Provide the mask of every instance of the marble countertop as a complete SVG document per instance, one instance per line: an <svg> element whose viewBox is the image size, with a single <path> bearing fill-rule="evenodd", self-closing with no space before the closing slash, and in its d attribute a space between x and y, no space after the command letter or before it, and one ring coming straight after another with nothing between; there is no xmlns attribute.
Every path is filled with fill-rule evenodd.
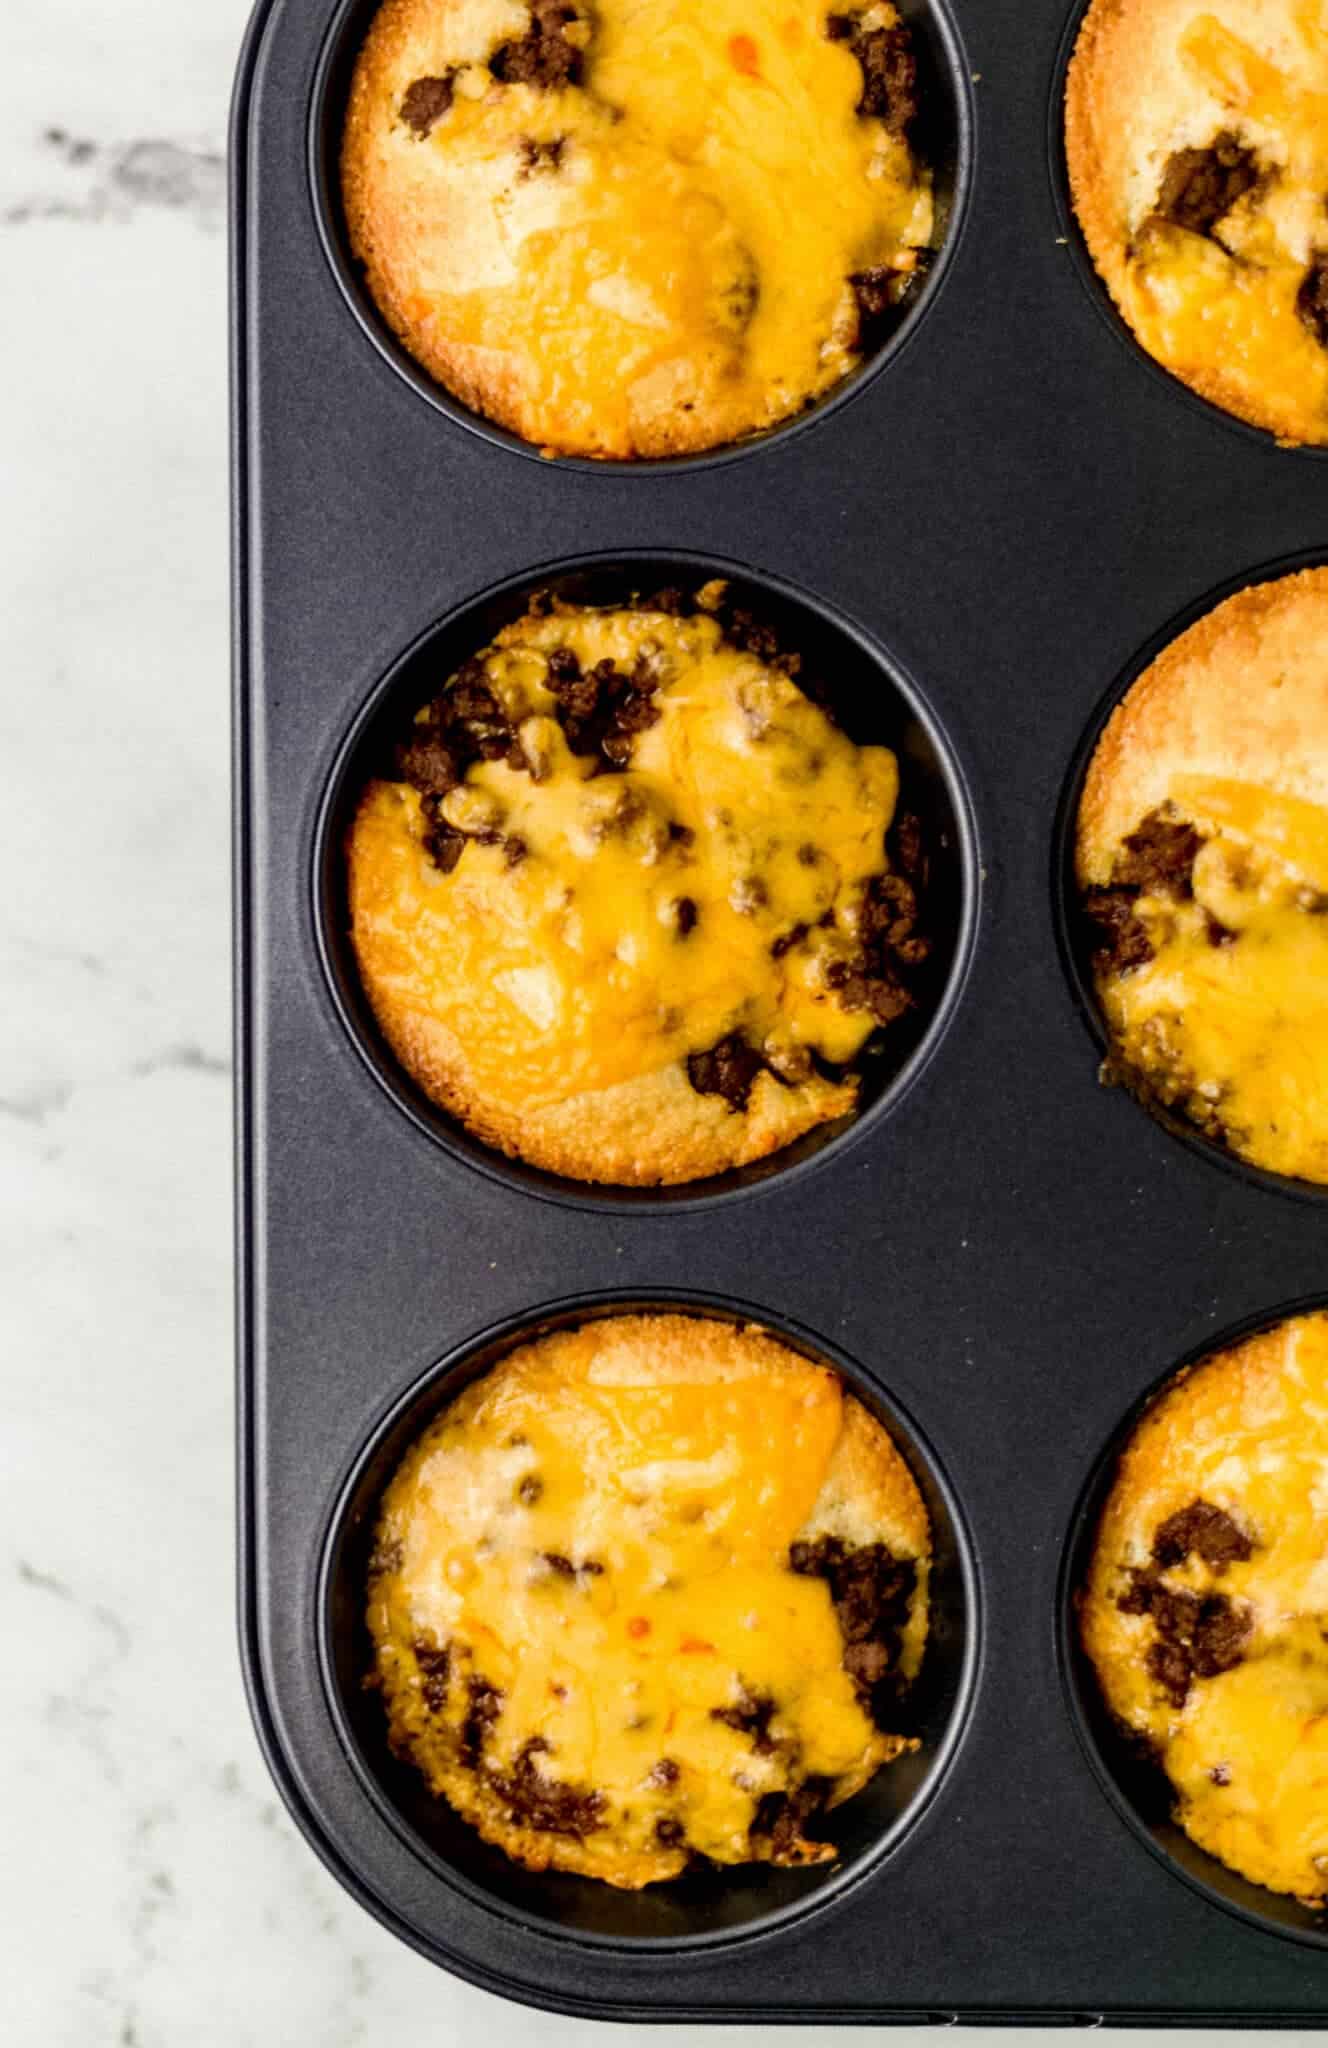
<svg viewBox="0 0 1328 2048"><path fill-rule="evenodd" d="M0 1124L5 1319L0 1774L10 1851L0 1866L6 2038L20 2048L340 2048L392 2040L559 2044L628 2033L526 2012L455 1982L383 1933L324 1873L281 1812L248 1726L235 1649L232 1549L226 401L224 142L228 93L248 0L45 2L8 11L0 93L0 227L9 306L0 341L7 478L3 538L7 664L0 949L5 987ZM660 2048L716 2036L696 2027L659 2032ZM803 2030L846 2046L867 2030Z"/></svg>

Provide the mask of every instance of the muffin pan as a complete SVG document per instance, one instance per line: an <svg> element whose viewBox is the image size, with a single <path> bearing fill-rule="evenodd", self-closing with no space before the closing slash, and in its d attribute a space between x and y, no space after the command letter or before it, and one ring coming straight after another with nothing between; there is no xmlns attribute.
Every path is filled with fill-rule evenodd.
<svg viewBox="0 0 1328 2048"><path fill-rule="evenodd" d="M1112 337L1076 276L1051 112L1067 25L1064 5L936 0L922 12L952 197L945 251L905 329L850 386L766 440L670 466L547 464L422 384L360 302L325 184L339 78L366 7L272 0L256 14L241 65L234 130L234 261L242 1639L252 1707L275 1778L308 1839L351 1891L406 1941L473 1981L535 2004L607 2018L1317 2024L1328 1992L1321 1926L1201 1868L1113 1753L1077 1675L1067 1605L1103 1462L1141 1398L1181 1361L1326 1289L1321 1204L1173 1134L1098 1079L1066 922L1063 819L1104 699L1191 612L1325 548L1323 467L1217 415ZM541 1180L483 1153L412 1096L372 1036L346 967L335 855L350 780L417 659L475 635L532 583L630 578L643 562L733 574L850 652L864 719L897 741L947 836L943 980L918 1043L889 1057L850 1128L734 1183L633 1198ZM524 1332L606 1306L660 1302L755 1318L832 1361L886 1417L927 1489L941 1539L944 1625L923 1668L920 1758L841 1810L843 1861L828 1873L739 1872L629 1899L500 1867L393 1773L359 1683L355 1578L365 1520L391 1453L451 1387Z"/></svg>

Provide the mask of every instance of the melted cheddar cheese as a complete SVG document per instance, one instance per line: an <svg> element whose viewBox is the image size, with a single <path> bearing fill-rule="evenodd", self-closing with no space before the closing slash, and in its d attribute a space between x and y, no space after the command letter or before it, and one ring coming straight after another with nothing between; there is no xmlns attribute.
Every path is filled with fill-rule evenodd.
<svg viewBox="0 0 1328 2048"><path fill-rule="evenodd" d="M1126 1453L1103 1519L1084 1615L1085 1640L1115 1714L1155 1744L1179 1798L1177 1818L1195 1842L1253 1881L1319 1904L1328 1890L1328 1318L1294 1318L1185 1374L1152 1408ZM1152 1568L1155 1534L1167 1517L1197 1499L1219 1506L1246 1532L1248 1554L1216 1568L1194 1553L1162 1575L1173 1591L1228 1602L1245 1631L1237 1662L1211 1676L1193 1676L1182 1704L1167 1699L1149 1672L1146 1650L1155 1622L1118 1604L1131 1573Z"/></svg>
<svg viewBox="0 0 1328 2048"><path fill-rule="evenodd" d="M1191 899L1144 893L1135 909L1153 949L1153 958L1105 980L1103 1007L1124 1062L1203 1124L1217 1125L1228 1147L1262 1168L1315 1181L1328 1182L1328 811L1316 804L1227 778L1180 776L1172 782L1172 810L1206 835L1193 867Z"/></svg>
<svg viewBox="0 0 1328 2048"><path fill-rule="evenodd" d="M679 1093L640 1099L641 1116L742 1123L716 1095L703 1100L686 1082L686 1061L739 1031L768 1063L751 1098L815 1118L850 1106L853 1086L828 1083L813 1070L812 1055L849 1063L875 1027L870 1008L844 1008L833 985L835 968L855 959L863 888L882 872L899 780L890 750L853 744L781 670L729 643L713 616L567 609L507 627L482 658L485 678L516 732L524 765L479 760L441 801L448 825L470 835L457 866L445 874L430 856L421 797L403 782L369 786L350 843L351 924L364 982L398 1046L442 1046L443 1096L466 1115L476 1104L501 1137L532 1117L653 1081ZM620 773L569 749L547 678L554 650L571 650L586 672L602 661L652 664L654 722L634 735L630 759Z"/></svg>
<svg viewBox="0 0 1328 2048"><path fill-rule="evenodd" d="M396 0L382 11L358 65L347 134L344 180L353 235L382 308L424 365L464 397L551 451L627 457L703 447L778 423L839 381L858 359L858 314L849 278L867 269L910 273L932 233L932 194L903 137L856 111L864 76L846 43L829 40L822 0L602 0L563 31L580 53L579 80L543 86L494 77L495 51L530 22L509 0ZM447 78L451 103L422 137L401 118L404 96L421 73ZM875 0L872 24L898 23L890 0Z"/></svg>
<svg viewBox="0 0 1328 2048"><path fill-rule="evenodd" d="M824 1777L843 1798L907 1743L876 1728L843 1664L844 1642L825 1579L789 1569L789 1548L831 1498L847 1528L878 1498L877 1519L917 1561L918 1581L897 1666L905 1679L916 1670L925 1634L925 1517L911 1479L882 1431L844 1396L836 1376L755 1332L683 1317L614 1318L529 1344L466 1392L408 1454L384 1498L368 1614L395 1742L485 1835L534 1867L552 1863L632 1887L677 1873L693 1850L726 1864L762 1854L752 1831L762 1799ZM849 1409L860 1441L870 1431L866 1481L843 1478ZM465 1732L476 1700L490 1701L479 1736ZM833 1852L800 1840L794 1860L820 1860Z"/></svg>
<svg viewBox="0 0 1328 2048"><path fill-rule="evenodd" d="M1096 262L1138 339L1151 354L1210 400L1292 442L1328 441L1328 340L1302 296L1312 271L1328 259L1328 32L1321 0L1226 0L1217 10L1188 12L1182 0L1144 6L1133 0L1099 0L1071 76L1069 133L1075 201ZM1210 222L1189 219L1166 204L1168 171L1188 153L1208 152L1224 138L1248 155L1249 175Z"/></svg>

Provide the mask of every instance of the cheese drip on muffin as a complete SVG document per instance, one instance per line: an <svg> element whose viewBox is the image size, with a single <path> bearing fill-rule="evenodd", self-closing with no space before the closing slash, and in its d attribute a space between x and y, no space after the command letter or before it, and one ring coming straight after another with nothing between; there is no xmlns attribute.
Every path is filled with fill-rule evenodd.
<svg viewBox="0 0 1328 2048"><path fill-rule="evenodd" d="M662 1315L609 1318L525 1344L458 1399L407 1454L385 1494L371 1568L368 1619L392 1743L481 1834L527 1868L572 1870L629 1889L678 1875L693 1859L797 1865L833 1859L814 1822L915 1742L896 1732L905 1690L920 1665L927 1629L928 1523L914 1480L886 1433L830 1372L759 1331L709 1319Z"/></svg>
<svg viewBox="0 0 1328 2048"><path fill-rule="evenodd" d="M1212 1357L1175 1381L1152 1407L1126 1450L1102 1519L1082 1608L1083 1639L1113 1714L1156 1753L1177 1794L1176 1819L1197 1844L1254 1882L1320 1907L1328 1900L1328 1566L1324 1543L1328 1462L1328 1319L1318 1314L1291 1320Z"/></svg>
<svg viewBox="0 0 1328 2048"><path fill-rule="evenodd" d="M368 785L349 837L349 888L353 939L364 984L391 1046L426 1091L492 1142L550 1169L592 1180L681 1181L757 1158L854 1106L857 1077L845 1071L875 1031L907 1013L928 943L914 928L923 856L915 819L896 816L899 771L890 749L855 745L799 687L800 662L746 614L720 616L724 586L709 585L696 611L551 606L508 626L421 713L396 753L396 777Z"/></svg>
<svg viewBox="0 0 1328 2048"><path fill-rule="evenodd" d="M1328 572L1315 571L1239 594L1179 638L1134 686L1104 733L1086 784L1079 829L1079 873L1093 936L1095 976L1111 1041L1110 1070L1252 1163L1286 1175L1328 1182Z"/></svg>
<svg viewBox="0 0 1328 2048"><path fill-rule="evenodd" d="M1087 15L1070 70L1067 97L1067 147L1074 203L1094 261L1138 339L1159 361L1211 401L1291 442L1328 443L1328 38L1317 0L1220 0L1212 9L1182 0L1096 0Z"/></svg>
<svg viewBox="0 0 1328 2048"><path fill-rule="evenodd" d="M625 458L697 451L777 424L835 385L879 340L919 281L934 224L930 183L907 140L917 106L916 67L908 32L889 0L840 14L808 0L532 0L385 0L354 71L343 149L343 188L352 243L378 305L411 354L460 398L549 452Z"/></svg>

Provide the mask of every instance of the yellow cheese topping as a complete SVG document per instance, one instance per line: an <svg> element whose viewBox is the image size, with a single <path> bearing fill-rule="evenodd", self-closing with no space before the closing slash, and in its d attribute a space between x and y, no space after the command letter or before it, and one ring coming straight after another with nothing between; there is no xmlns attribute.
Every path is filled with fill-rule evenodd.
<svg viewBox="0 0 1328 2048"><path fill-rule="evenodd" d="M630 1886L677 1872L688 1847L724 1863L751 1859L757 1802L810 1776L839 1780L842 1796L907 1743L876 1730L842 1664L844 1644L825 1579L790 1571L787 1554L818 1500L845 1424L845 1402L836 1375L762 1339L707 1327L693 1371L684 1321L665 1318L666 1339L650 1337L652 1319L621 1318L529 1344L460 1398L405 1459L384 1500L368 1617L395 1731L442 1793L521 1860L559 1863ZM599 1798L580 1826L529 1825L503 1785L519 1784L534 1739L540 1780ZM457 1750L478 1684L501 1697L469 1759ZM909 1620L900 1669L915 1671L927 1625L923 1597ZM424 1686L446 1652L446 1678L427 1703ZM741 1709L767 1705L759 1728Z"/></svg>
<svg viewBox="0 0 1328 2048"><path fill-rule="evenodd" d="M432 64L452 75L452 103L422 140L401 124L398 108L420 58L409 54L366 72L361 94L373 95L374 155L347 172L352 195L367 186L361 241L372 279L409 343L446 382L454 364L470 398L553 451L625 456L710 444L776 423L834 385L857 361L858 312L848 278L868 268L911 272L933 229L931 186L902 136L856 111L864 76L847 43L827 38L825 0L603 0L565 32L582 56L581 82L551 87L497 81L488 65L495 47L527 25L521 9L493 2L438 10L427 41ZM869 26L899 22L890 0L874 0Z"/></svg>
<svg viewBox="0 0 1328 2048"><path fill-rule="evenodd" d="M1135 908L1154 950L1154 958L1106 980L1103 995L1108 1024L1126 1060L1202 1122L1217 1122L1229 1147L1256 1165L1287 1175L1328 1183L1328 811L1315 804L1225 778L1181 777L1172 784L1172 809L1207 835L1194 863L1192 901L1144 893Z"/></svg>
<svg viewBox="0 0 1328 2048"><path fill-rule="evenodd" d="M1162 1746L1165 1769L1181 1798L1177 1818L1198 1844L1257 1883L1319 1904L1328 1890L1328 1318L1299 1317L1198 1369L1154 1410L1125 1460L1125 1492L1106 1512L1101 1606L1089 1621L1088 1640L1115 1711ZM1218 1592L1250 1623L1239 1663L1211 1677L1193 1677L1183 1706L1167 1703L1147 1672L1143 1643L1154 1623L1117 1612L1111 1562L1121 1548L1140 1565L1163 1518L1198 1498L1229 1512L1252 1541L1251 1554L1216 1571L1197 1554L1165 1572L1167 1586L1206 1597Z"/></svg>
<svg viewBox="0 0 1328 2048"><path fill-rule="evenodd" d="M355 827L351 909L357 950L396 1011L441 1024L460 1050L471 1089L488 1103L526 1112L667 1068L738 1030L794 1076L813 1049L836 1063L853 1059L874 1026L870 1010L844 1010L825 978L830 963L852 959L862 886L885 867L884 836L895 809L898 769L889 749L852 744L785 674L727 643L716 620L645 611L569 610L507 627L483 658L485 673L535 770L479 761L442 803L446 819L467 833L493 832L493 844L472 837L452 873L443 874L427 852L421 798L404 783L372 784ZM609 658L627 673L644 656L658 676L656 722L635 736L630 765L619 774L569 750L547 681L549 652L570 647L586 670Z"/></svg>
<svg viewBox="0 0 1328 2048"><path fill-rule="evenodd" d="M1210 127L1190 123L1193 145L1206 148L1219 131L1231 132L1254 151L1261 178L1205 236L1174 224L1155 212L1156 188L1145 195L1122 281L1123 309L1143 344L1170 367L1204 385L1210 373L1220 384L1210 397L1246 391L1254 404L1271 401L1296 439L1328 439L1328 351L1296 308L1310 261L1328 250L1328 34L1319 0L1302 0L1263 51L1208 12L1195 17L1181 43L1182 67L1203 95Z"/></svg>

